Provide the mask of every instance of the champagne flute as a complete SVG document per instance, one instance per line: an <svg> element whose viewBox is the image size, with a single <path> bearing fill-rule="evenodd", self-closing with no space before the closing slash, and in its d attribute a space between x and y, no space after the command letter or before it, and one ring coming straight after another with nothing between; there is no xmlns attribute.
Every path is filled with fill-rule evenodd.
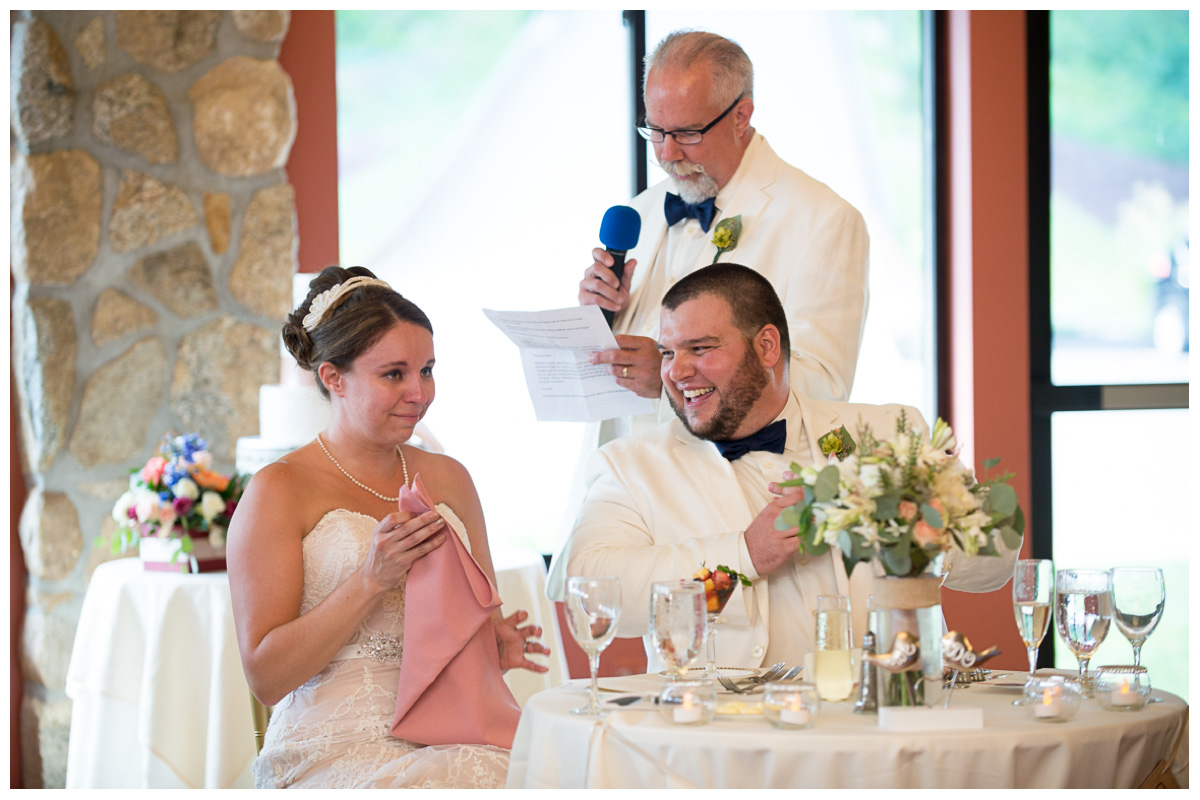
<svg viewBox="0 0 1200 800"><path fill-rule="evenodd" d="M1165 602L1165 585L1161 569L1125 567L1111 569L1114 610L1114 619L1118 627L1132 645L1135 666L1140 666L1140 650L1146 639L1155 629L1162 615Z"/></svg>
<svg viewBox="0 0 1200 800"><path fill-rule="evenodd" d="M1056 598L1055 619L1059 634L1079 661L1079 681L1083 697L1093 697L1092 684L1087 675L1087 667L1092 655L1105 639L1109 629L1113 613L1113 605L1110 572L1101 570L1059 570L1056 575Z"/></svg>
<svg viewBox="0 0 1200 800"><path fill-rule="evenodd" d="M1025 559L1016 561L1013 582L1013 602L1016 621L1027 650L1029 662L1029 677L1035 673L1038 649L1045 636L1055 595L1055 574L1052 560L1046 559Z"/></svg>
<svg viewBox="0 0 1200 800"><path fill-rule="evenodd" d="M565 603L569 628L574 639L588 655L591 678L590 698L588 705L573 709L571 713L600 716L604 713L600 709L597 677L600 653L610 644L616 633L617 621L620 615L620 592L619 579L615 577L570 577L567 582Z"/></svg>
<svg viewBox="0 0 1200 800"><path fill-rule="evenodd" d="M705 609L705 591L702 584L689 580L652 583L651 587L650 608L650 629L653 645L662 663L673 680L682 678L690 664L694 662L700 653L707 636L707 619Z"/></svg>

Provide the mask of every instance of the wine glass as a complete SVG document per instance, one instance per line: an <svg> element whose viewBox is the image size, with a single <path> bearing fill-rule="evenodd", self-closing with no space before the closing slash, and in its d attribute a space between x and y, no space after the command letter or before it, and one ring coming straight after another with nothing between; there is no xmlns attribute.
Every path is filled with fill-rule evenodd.
<svg viewBox="0 0 1200 800"><path fill-rule="evenodd" d="M1155 629L1162 615L1165 602L1165 586L1162 570L1157 568L1140 568L1127 567L1111 569L1114 619L1118 627L1132 645L1135 666L1140 666L1140 650L1146 639Z"/></svg>
<svg viewBox="0 0 1200 800"><path fill-rule="evenodd" d="M707 622L705 610L705 591L702 585L690 580L652 583L651 587L650 606L650 629L653 645L663 664L673 681L682 678L688 666L695 661L703 646L707 635Z"/></svg>
<svg viewBox="0 0 1200 800"><path fill-rule="evenodd" d="M1035 673L1038 649L1045 636L1055 595L1055 574L1052 560L1046 559L1023 559L1016 562L1013 583L1013 606L1017 624L1028 653L1030 677Z"/></svg>
<svg viewBox="0 0 1200 800"><path fill-rule="evenodd" d="M718 673L716 654L717 625L720 615L730 600L739 580L738 576L718 570L711 571L708 578L696 577L692 579L704 588L708 635L707 661L705 675L714 679ZM702 570L698 575L705 574Z"/></svg>
<svg viewBox="0 0 1200 800"><path fill-rule="evenodd" d="M1083 697L1092 698L1092 686L1087 674L1087 666L1092 655L1107 636L1113 613L1111 573L1101 570L1059 570L1056 575L1056 598L1055 619L1058 632L1079 661L1079 680Z"/></svg>
<svg viewBox="0 0 1200 800"><path fill-rule="evenodd" d="M597 677L600 653L607 647L615 636L617 621L620 615L620 592L619 579L615 577L572 577L567 580L565 603L569 628L575 640L588 656L591 676L591 691L588 705L571 710L574 714L602 715L599 702Z"/></svg>

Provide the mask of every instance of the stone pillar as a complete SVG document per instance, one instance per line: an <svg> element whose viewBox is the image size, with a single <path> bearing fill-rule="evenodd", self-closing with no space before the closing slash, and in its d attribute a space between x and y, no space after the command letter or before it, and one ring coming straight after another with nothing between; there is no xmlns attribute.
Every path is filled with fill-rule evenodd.
<svg viewBox="0 0 1200 800"><path fill-rule="evenodd" d="M111 556L93 540L111 531L110 508L127 484L128 473L152 456L163 432L197 432L208 439L219 470L233 471L236 438L258 433L257 388L279 375L279 324L289 308L297 248L293 194L283 169L295 136L296 118L291 82L276 59L289 22L289 11L17 11L11 46L11 222L13 363L30 497L23 511L19 532L29 576L21 658L25 682L21 716L22 761L26 788L63 788L70 714L64 681L82 601L92 570Z"/></svg>

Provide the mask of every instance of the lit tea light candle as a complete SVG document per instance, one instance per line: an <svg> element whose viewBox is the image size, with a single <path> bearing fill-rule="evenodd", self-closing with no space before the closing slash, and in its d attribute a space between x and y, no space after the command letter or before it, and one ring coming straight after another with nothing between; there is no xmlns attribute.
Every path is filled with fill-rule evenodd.
<svg viewBox="0 0 1200 800"><path fill-rule="evenodd" d="M1046 687L1043 692L1041 703L1036 705L1033 710L1035 718L1057 718L1062 716L1063 711L1062 688L1057 687Z"/></svg>
<svg viewBox="0 0 1200 800"><path fill-rule="evenodd" d="M792 697L789 704L783 707L780 711L780 719L783 723L796 726L806 726L810 723L811 717L811 712L803 706L800 696L797 695Z"/></svg>
<svg viewBox="0 0 1200 800"><path fill-rule="evenodd" d="M703 709L697 705L694 695L689 692L682 695L680 706L674 709L673 714L674 723L685 724L695 723L703 720Z"/></svg>
<svg viewBox="0 0 1200 800"><path fill-rule="evenodd" d="M1136 688L1130 686L1129 679L1122 679L1121 685L1113 689L1111 693L1111 704L1114 706L1134 706L1138 704L1139 698Z"/></svg>

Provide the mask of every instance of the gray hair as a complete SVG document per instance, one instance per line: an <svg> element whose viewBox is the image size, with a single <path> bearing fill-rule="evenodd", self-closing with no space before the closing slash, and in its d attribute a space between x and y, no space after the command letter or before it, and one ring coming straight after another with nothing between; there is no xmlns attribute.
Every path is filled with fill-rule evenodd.
<svg viewBox="0 0 1200 800"><path fill-rule="evenodd" d="M657 67L687 69L698 63L705 64L712 69L715 99L721 105L731 104L740 93L747 98L753 98L753 66L745 51L733 41L712 33L690 30L677 30L667 35L645 58L645 75L643 81L643 95L651 70Z"/></svg>

